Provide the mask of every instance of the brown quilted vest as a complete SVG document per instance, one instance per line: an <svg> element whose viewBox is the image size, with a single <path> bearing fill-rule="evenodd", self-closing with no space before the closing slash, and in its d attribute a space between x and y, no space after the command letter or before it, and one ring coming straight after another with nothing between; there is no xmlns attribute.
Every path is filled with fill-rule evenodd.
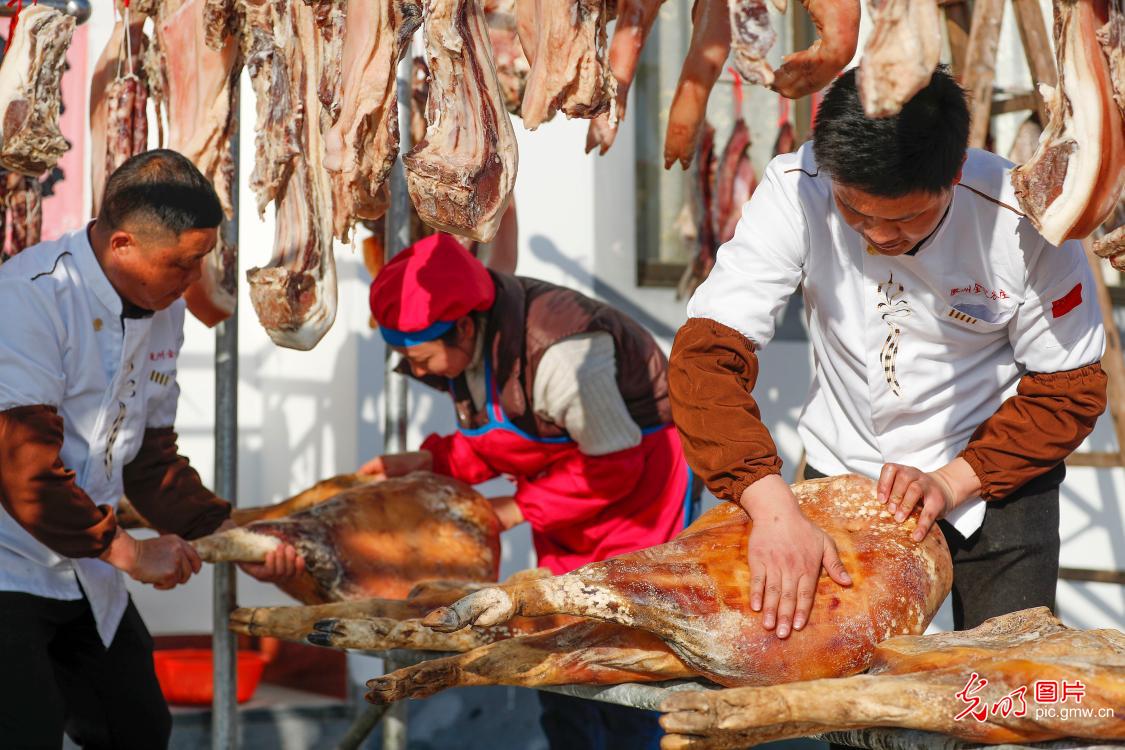
<svg viewBox="0 0 1125 750"><path fill-rule="evenodd" d="M604 332L612 336L615 346L618 385L630 415L642 430L672 423L667 383L667 360L650 333L629 317L609 306L569 289L535 279L490 272L496 286L496 302L485 315L485 355L491 358L493 376L502 409L516 427L535 438L566 437L565 429L536 415L532 397L532 385L542 356L551 345L565 338L583 333ZM484 409L474 407L465 376L451 380L430 376L420 379L429 386L452 393L461 427L471 429L483 426L489 419ZM397 371L413 377L406 362Z"/></svg>

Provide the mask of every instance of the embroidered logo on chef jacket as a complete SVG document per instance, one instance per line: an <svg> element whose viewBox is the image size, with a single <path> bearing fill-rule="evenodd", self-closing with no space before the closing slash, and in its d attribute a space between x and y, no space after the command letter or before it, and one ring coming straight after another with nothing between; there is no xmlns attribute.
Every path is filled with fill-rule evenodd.
<svg viewBox="0 0 1125 750"><path fill-rule="evenodd" d="M127 407L123 401L118 401L118 411L107 435L103 463L107 480L112 479L113 469L113 453L114 447L127 413ZM133 398L136 394L136 381L131 378L126 383L127 393L125 394L126 398ZM134 368L133 363L126 363L126 373L131 373Z"/></svg>
<svg viewBox="0 0 1125 750"><path fill-rule="evenodd" d="M166 373L154 370L150 372L150 380L161 386L167 386L172 382L172 376Z"/></svg>
<svg viewBox="0 0 1125 750"><path fill-rule="evenodd" d="M876 305L883 321L890 329L881 350L880 359L884 369L884 378L891 391L898 397L902 396L900 385L897 379L896 362L902 330L896 321L911 316L912 312L909 301L903 297L905 288L901 283L895 282L892 271L887 281L878 285L876 292L883 295L883 301Z"/></svg>

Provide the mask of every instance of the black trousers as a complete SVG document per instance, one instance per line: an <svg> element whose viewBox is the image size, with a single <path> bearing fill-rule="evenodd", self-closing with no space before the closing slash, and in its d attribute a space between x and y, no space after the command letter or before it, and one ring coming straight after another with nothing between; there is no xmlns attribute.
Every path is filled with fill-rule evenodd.
<svg viewBox="0 0 1125 750"><path fill-rule="evenodd" d="M108 649L100 642L88 600L62 601L16 592L0 592L0 745L7 750L58 750L62 745L64 730L79 746L93 750L159 750L168 746L171 729L171 717L156 679L152 659L153 641L131 599L114 639Z"/></svg>
<svg viewBox="0 0 1125 750"><path fill-rule="evenodd" d="M1048 472L1032 480L1003 500L988 501L982 527L966 539L944 520L938 522L950 548L953 564L952 606L955 630L971 629L989 618L1032 607L1046 606L1054 610L1060 548L1059 525L1059 488L1065 476L1065 465L1061 464ZM806 467L805 478L810 479L826 476L811 467Z"/></svg>
<svg viewBox="0 0 1125 750"><path fill-rule="evenodd" d="M547 739L550 750L658 750L663 731L658 724L659 713L635 708L542 691L538 693L542 710L540 722Z"/></svg>

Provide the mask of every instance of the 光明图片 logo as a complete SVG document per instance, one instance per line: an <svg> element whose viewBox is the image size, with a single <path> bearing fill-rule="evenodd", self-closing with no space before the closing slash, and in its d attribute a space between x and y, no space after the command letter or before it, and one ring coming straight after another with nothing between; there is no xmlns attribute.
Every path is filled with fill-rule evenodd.
<svg viewBox="0 0 1125 750"><path fill-rule="evenodd" d="M956 695L966 706L954 718L959 721L971 718L983 723L989 716L1018 717L1027 716L1029 712L1028 699L1036 703L1031 709L1035 719L1112 718L1114 714L1113 708L1081 706L1086 691L1085 686L1080 680L1037 680L1032 684L1030 697L1028 686L1020 686L990 703L981 694L990 681L973 671L962 689Z"/></svg>

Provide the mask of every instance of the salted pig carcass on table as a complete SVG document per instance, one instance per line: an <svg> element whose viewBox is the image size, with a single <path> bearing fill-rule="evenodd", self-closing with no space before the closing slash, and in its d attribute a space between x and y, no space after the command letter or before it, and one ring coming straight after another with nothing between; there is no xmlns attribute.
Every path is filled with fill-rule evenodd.
<svg viewBox="0 0 1125 750"><path fill-rule="evenodd" d="M727 686L760 685L855 674L867 668L877 643L893 635L921 633L949 591L953 568L943 536L933 531L921 543L910 540L916 521L897 524L876 498L873 481L851 475L793 485L804 513L833 537L854 584L846 589L822 576L809 624L783 641L762 626L761 614L750 609L747 543L751 523L744 510L730 503L713 508L670 543L590 564L566 575L510 583L476 592L427 616L421 623L437 631L454 632L466 626L491 627L517 616L534 617L563 614L589 618L552 631L496 642L466 653L406 668L369 682L369 700L378 703L428 695L441 689L466 684L540 685L658 680L697 674Z"/></svg>
<svg viewBox="0 0 1125 750"><path fill-rule="evenodd" d="M1125 634L1111 629L1084 631L1067 628L1044 606L992 618L972 630L921 636L899 636L878 644L868 674L840 679L826 679L772 686L671 694L662 702L662 726L670 733L661 741L663 750L735 750L777 740L823 732L882 727L894 727L928 731L973 743L1021 743L1075 737L1090 740L1125 740ZM1060 700L1063 685L1067 685L1067 700ZM1048 689L1036 688L1037 683L1048 683Z"/></svg>
<svg viewBox="0 0 1125 750"><path fill-rule="evenodd" d="M418 582L434 579L453 579L465 581L496 581L500 561L499 523L488 501L462 482L423 471L405 477L359 485L309 508L281 518L260 520L191 542L205 562L262 562L267 553L285 543L293 545L305 560L305 573L278 586L298 600L310 604L375 597L403 599Z"/></svg>

